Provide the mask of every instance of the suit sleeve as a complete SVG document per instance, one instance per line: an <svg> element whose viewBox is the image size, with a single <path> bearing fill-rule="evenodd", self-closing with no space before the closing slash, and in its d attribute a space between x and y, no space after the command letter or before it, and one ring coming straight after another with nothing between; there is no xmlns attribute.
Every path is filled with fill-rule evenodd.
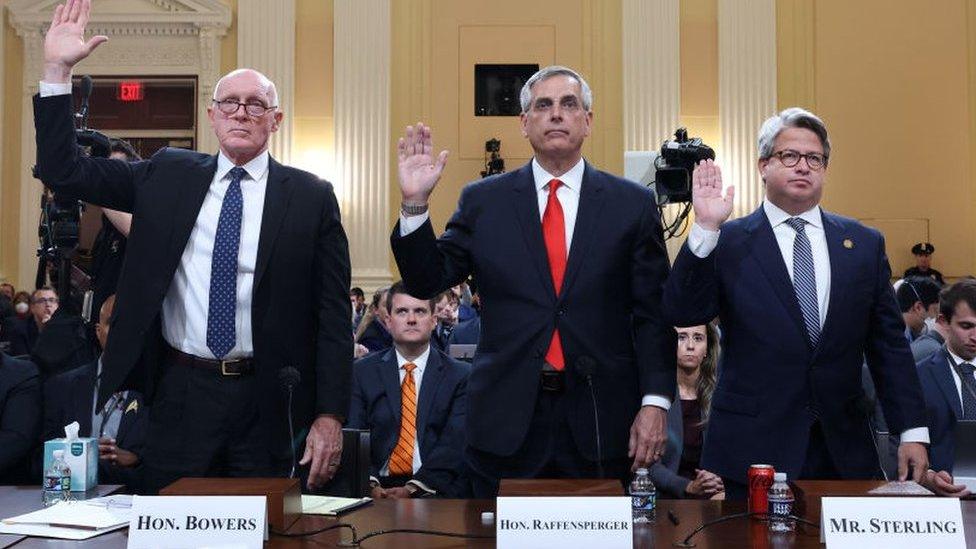
<svg viewBox="0 0 976 549"><path fill-rule="evenodd" d="M341 223L338 205L331 186L327 184L327 194L321 218L314 262L317 285L317 302L318 328L316 336L316 413L321 414L330 414L345 418L349 408L353 353L353 341L348 329L351 316L351 304L348 296L351 275L348 242Z"/></svg>
<svg viewBox="0 0 976 549"><path fill-rule="evenodd" d="M664 308L669 319L673 325L682 327L702 325L708 323L718 315L719 309L718 275L716 258L718 250L714 250L704 258L697 257L685 243L681 248L675 260L664 294Z"/></svg>
<svg viewBox="0 0 976 549"><path fill-rule="evenodd" d="M634 297L632 319L641 395L653 394L670 399L675 394L676 380L676 333L666 318L662 306L663 293L669 270L669 261L663 238L663 233L656 207L652 201L648 200L642 215L638 237L632 252L631 293Z"/></svg>
<svg viewBox="0 0 976 549"><path fill-rule="evenodd" d="M435 447L423 462L421 469L414 475L415 479L429 486L442 495L452 496L452 486L456 484L457 477L460 472L465 441L464 434L464 427L466 411L466 396L467 374L463 379L459 381L455 388L450 407L449 417Z"/></svg>
<svg viewBox="0 0 976 549"><path fill-rule="evenodd" d="M889 263L885 252L884 239L879 235L874 301L870 316L865 351L868 366L881 402L887 424L892 434L897 434L911 428L926 426L925 405L918 376L904 332L904 324L889 281L891 274Z"/></svg>
<svg viewBox="0 0 976 549"><path fill-rule="evenodd" d="M361 374L358 367L354 365L352 379L350 404L347 416L346 427L354 429L368 429L366 404L366 400L362 388L362 384L359 379Z"/></svg>
<svg viewBox="0 0 976 549"><path fill-rule="evenodd" d="M58 95L44 98L34 96L34 110L37 152L37 174L44 184L64 199L77 199L126 212L132 212L135 204L135 182L141 180L151 168L151 161L131 163L120 160L88 157L81 153L76 140L72 111L71 95Z"/></svg>
<svg viewBox="0 0 976 549"><path fill-rule="evenodd" d="M39 377L35 368L31 365L32 373L14 382L3 402L3 408L0 412L0 471L5 471L27 459L40 434L42 409Z"/></svg>
<svg viewBox="0 0 976 549"><path fill-rule="evenodd" d="M399 220L391 236L391 244L398 267L405 284L412 295L422 299L428 299L466 279L473 269L470 251L473 227L472 201L470 197L470 187L466 187L461 194L456 212L452 216L447 225L445 232L439 239L435 236L430 220L425 221L418 229L404 236L400 236Z"/></svg>

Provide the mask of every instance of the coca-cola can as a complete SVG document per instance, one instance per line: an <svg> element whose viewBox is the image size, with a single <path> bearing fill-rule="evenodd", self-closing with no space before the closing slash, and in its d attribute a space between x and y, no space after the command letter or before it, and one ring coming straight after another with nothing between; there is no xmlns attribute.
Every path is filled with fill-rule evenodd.
<svg viewBox="0 0 976 549"><path fill-rule="evenodd" d="M768 512L768 503L767 494L769 489L773 482L775 470L773 466L768 464L754 464L750 466L748 473L748 504L750 513L762 513L764 514Z"/></svg>

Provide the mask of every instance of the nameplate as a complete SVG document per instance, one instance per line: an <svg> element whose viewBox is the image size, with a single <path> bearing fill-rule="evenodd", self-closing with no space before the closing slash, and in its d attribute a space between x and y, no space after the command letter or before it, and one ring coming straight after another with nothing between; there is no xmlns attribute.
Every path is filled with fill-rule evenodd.
<svg viewBox="0 0 976 549"><path fill-rule="evenodd" d="M266 496L133 496L133 500L127 545L129 549L213 547L261 548L266 537Z"/></svg>
<svg viewBox="0 0 976 549"><path fill-rule="evenodd" d="M631 498L619 497L498 497L496 507L496 542L498 548L572 548L589 549L594 548L633 548Z"/></svg>
<svg viewBox="0 0 976 549"><path fill-rule="evenodd" d="M955 498L909 497L824 497L821 501L821 541L826 543L828 549L916 549L920 547L938 547L942 549L962 549L966 547L960 501Z"/></svg>

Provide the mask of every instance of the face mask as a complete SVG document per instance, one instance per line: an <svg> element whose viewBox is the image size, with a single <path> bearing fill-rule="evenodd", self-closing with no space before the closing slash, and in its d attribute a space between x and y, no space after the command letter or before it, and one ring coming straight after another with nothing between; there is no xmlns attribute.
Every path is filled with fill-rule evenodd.
<svg viewBox="0 0 976 549"><path fill-rule="evenodd" d="M927 331L935 331L936 319L937 318L926 318L924 321L925 326Z"/></svg>
<svg viewBox="0 0 976 549"><path fill-rule="evenodd" d="M29 307L28 303L22 302L18 302L14 307L15 311L19 314L24 314L28 311Z"/></svg>

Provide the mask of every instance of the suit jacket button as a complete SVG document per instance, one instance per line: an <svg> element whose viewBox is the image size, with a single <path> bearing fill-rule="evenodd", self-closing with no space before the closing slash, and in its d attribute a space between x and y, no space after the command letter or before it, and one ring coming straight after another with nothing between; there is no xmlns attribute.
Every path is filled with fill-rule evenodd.
<svg viewBox="0 0 976 549"><path fill-rule="evenodd" d="M559 309L557 312L557 316L563 316L565 313L564 309Z"/></svg>

